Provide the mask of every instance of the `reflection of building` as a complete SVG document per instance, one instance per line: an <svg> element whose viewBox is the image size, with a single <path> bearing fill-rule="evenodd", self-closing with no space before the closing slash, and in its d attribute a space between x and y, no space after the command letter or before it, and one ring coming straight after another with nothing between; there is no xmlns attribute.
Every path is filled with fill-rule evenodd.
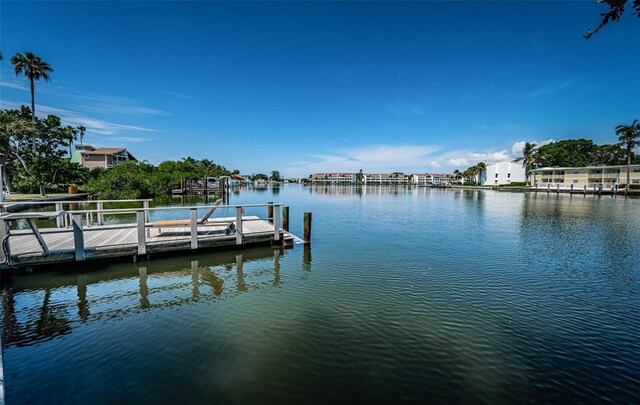
<svg viewBox="0 0 640 405"><path fill-rule="evenodd" d="M97 167L110 168L124 161L131 160L136 160L127 150L126 148L95 148L90 145L76 145L76 150L71 159L71 163L77 163L92 169Z"/></svg>
<svg viewBox="0 0 640 405"><path fill-rule="evenodd" d="M599 166L577 167L548 167L531 170L529 178L531 185L537 184L538 187L582 188L586 186L589 188L602 186L603 188L620 187L626 187L627 179L627 165L621 165L619 166ZM640 188L640 165L631 165L630 180L630 186Z"/></svg>
<svg viewBox="0 0 640 405"><path fill-rule="evenodd" d="M507 162L502 162L486 166L480 177L480 184L487 185L505 185L517 182L522 183L526 181L525 176L525 170L521 163Z"/></svg>

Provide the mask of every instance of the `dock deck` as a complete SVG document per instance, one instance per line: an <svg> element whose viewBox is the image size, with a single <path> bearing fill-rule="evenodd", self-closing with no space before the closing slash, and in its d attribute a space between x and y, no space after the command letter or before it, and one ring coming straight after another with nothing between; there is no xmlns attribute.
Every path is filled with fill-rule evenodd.
<svg viewBox="0 0 640 405"><path fill-rule="evenodd" d="M207 207L187 207L191 212L190 219L183 225L161 228L148 221L148 211L168 208L116 210L103 210L97 214L98 218L110 213L137 213L137 222L112 225L98 225L93 223L93 210L77 212L48 213L49 217L58 216L68 216L70 221L59 221L60 223L69 222L69 227L17 230L3 231L7 234L3 247L3 254L5 261L1 268L30 268L37 266L98 259L129 257L136 261L138 257L149 258L152 254L220 248L244 248L263 244L291 245L295 242L303 242L299 238L280 228L279 223L280 205L272 205L276 212L270 219L262 219L257 216L241 216L243 207L224 207L236 209L238 214L234 217L217 217L206 223L198 223L196 210ZM82 214L86 215L87 226L85 227ZM185 207L174 207L169 209L185 209ZM230 231L229 224L236 228Z"/></svg>

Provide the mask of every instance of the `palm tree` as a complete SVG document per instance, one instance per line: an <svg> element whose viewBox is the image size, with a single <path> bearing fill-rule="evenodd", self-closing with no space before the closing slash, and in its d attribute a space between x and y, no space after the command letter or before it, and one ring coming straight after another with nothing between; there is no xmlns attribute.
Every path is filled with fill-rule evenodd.
<svg viewBox="0 0 640 405"><path fill-rule="evenodd" d="M477 178L477 182L478 186L480 184L481 176L483 172L486 168L486 162L480 162L475 166L476 170Z"/></svg>
<svg viewBox="0 0 640 405"><path fill-rule="evenodd" d="M69 157L71 160L72 156L72 149L73 141L78 139L78 130L75 128L71 126L67 126L66 129L67 132L69 137Z"/></svg>
<svg viewBox="0 0 640 405"><path fill-rule="evenodd" d="M527 183L529 180L529 172L531 167L534 163L534 157L536 149L536 144L528 142L526 142L523 148L522 152L523 156L518 158L513 161L516 162L522 161L522 165L525 169L525 174Z"/></svg>
<svg viewBox="0 0 640 405"><path fill-rule="evenodd" d="M640 122L636 118L631 125L620 125L616 127L616 133L620 142L620 145L626 147L627 163L627 170L626 189L628 190L630 185L631 157L632 151L636 145L640 145Z"/></svg>
<svg viewBox="0 0 640 405"><path fill-rule="evenodd" d="M86 129L87 128L81 125L82 126L78 126L77 129L79 132L80 145L82 146L83 144L83 139Z"/></svg>
<svg viewBox="0 0 640 405"><path fill-rule="evenodd" d="M11 62L14 66L16 77L22 73L30 80L32 124L35 128L35 114L34 81L42 79L46 81L50 81L49 73L54 71L49 64L41 60L41 58L30 52L25 52L25 54L17 53L12 57ZM35 133L32 142L32 149L35 154Z"/></svg>

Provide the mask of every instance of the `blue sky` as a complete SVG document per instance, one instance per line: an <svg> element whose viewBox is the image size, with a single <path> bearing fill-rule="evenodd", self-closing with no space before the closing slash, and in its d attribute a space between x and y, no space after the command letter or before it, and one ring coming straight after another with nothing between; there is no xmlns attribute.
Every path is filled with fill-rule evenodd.
<svg viewBox="0 0 640 405"><path fill-rule="evenodd" d="M602 7L591 2L318 2L219 3L215 2L2 2L0 6L0 49L6 58L1 67L0 103L3 109L29 103L28 80L14 75L9 59L16 52L32 51L54 67L51 83L36 83L36 112L58 114L68 123L88 127L85 142L98 146L125 146L137 157L154 163L184 157L207 158L243 173L279 171L287 176L304 176L319 171L418 172L447 172L483 161L491 162L515 158L522 142L585 137L602 144L615 142L614 127L640 117L640 20L629 12L617 23L609 24L587 42L581 35L598 24Z"/></svg>

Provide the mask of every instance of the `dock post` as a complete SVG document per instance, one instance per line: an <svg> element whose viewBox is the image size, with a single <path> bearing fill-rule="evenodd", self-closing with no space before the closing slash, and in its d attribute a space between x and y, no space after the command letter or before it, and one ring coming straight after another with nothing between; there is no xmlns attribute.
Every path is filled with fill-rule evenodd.
<svg viewBox="0 0 640 405"><path fill-rule="evenodd" d="M274 230L274 241L278 242L280 239L280 228L279 224L280 218L280 205L277 205L273 208L275 209L274 214L273 220Z"/></svg>
<svg viewBox="0 0 640 405"><path fill-rule="evenodd" d="M98 225L103 225L104 221L104 216L102 212L102 211L104 208L104 203L99 201L97 203L97 219Z"/></svg>
<svg viewBox="0 0 640 405"><path fill-rule="evenodd" d="M584 195L586 195L587 190L587 186L585 183L584 188Z"/></svg>
<svg viewBox="0 0 640 405"><path fill-rule="evenodd" d="M268 221L269 223L273 223L273 202L268 202Z"/></svg>
<svg viewBox="0 0 640 405"><path fill-rule="evenodd" d="M190 219L191 249L198 249L198 244L197 221L197 210L195 209L191 209L190 212Z"/></svg>
<svg viewBox="0 0 640 405"><path fill-rule="evenodd" d="M144 219L146 223L150 222L149 219L150 216L149 211L149 201L143 201L144 215ZM149 238L151 237L151 228L147 228L146 231L146 237Z"/></svg>
<svg viewBox="0 0 640 405"><path fill-rule="evenodd" d="M547 194L549 194L550 190L550 183L547 183Z"/></svg>
<svg viewBox="0 0 640 405"><path fill-rule="evenodd" d="M571 193L572 193L574 186L574 184L571 184L570 187Z"/></svg>
<svg viewBox="0 0 640 405"><path fill-rule="evenodd" d="M143 255L147 253L146 248L146 242L145 223L146 225L145 217L145 213L142 209L136 212L137 218L137 234L138 254Z"/></svg>
<svg viewBox="0 0 640 405"><path fill-rule="evenodd" d="M0 220L0 242L4 241L4 240L7 235L7 225L5 221L4 220ZM9 263L7 256L10 252L5 252L4 247L5 247L3 242L0 246L0 250L2 251L2 258L4 262ZM8 245L9 241L7 241L7 251L8 249Z"/></svg>
<svg viewBox="0 0 640 405"><path fill-rule="evenodd" d="M284 231L289 232L289 207L285 205L285 206L282 207L282 227Z"/></svg>
<svg viewBox="0 0 640 405"><path fill-rule="evenodd" d="M61 216L57 216L56 219L56 226L57 228L61 228L63 223L63 219ZM62 211L62 203L56 203L55 206L55 210L58 211Z"/></svg>
<svg viewBox="0 0 640 405"><path fill-rule="evenodd" d="M242 207L236 207L236 244L240 246L243 242L243 232L242 215L242 211L243 211Z"/></svg>
<svg viewBox="0 0 640 405"><path fill-rule="evenodd" d="M74 240L75 260L78 261L84 261L85 258L83 227L82 213L72 213L72 223Z"/></svg>
<svg viewBox="0 0 640 405"><path fill-rule="evenodd" d="M557 193L558 195L559 193L560 187L560 183L557 183L556 189Z"/></svg>
<svg viewBox="0 0 640 405"><path fill-rule="evenodd" d="M311 238L312 215L312 213L310 212L304 212L304 221L303 225L304 229L304 241L308 243L310 242Z"/></svg>

